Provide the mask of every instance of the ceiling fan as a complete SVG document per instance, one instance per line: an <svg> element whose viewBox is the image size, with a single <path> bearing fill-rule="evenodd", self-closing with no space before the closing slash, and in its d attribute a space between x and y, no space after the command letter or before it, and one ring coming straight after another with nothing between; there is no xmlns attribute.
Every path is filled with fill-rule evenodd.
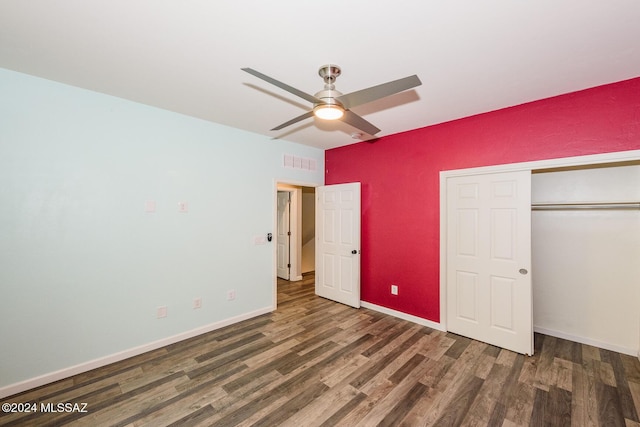
<svg viewBox="0 0 640 427"><path fill-rule="evenodd" d="M324 80L324 90L318 92L314 95L308 94L250 68L242 68L242 70L291 93L312 103L313 109L272 129L272 131L279 130L298 122L314 116L326 120L340 120L372 136L381 130L351 110L351 108L383 98L403 91L421 85L419 78L415 75L392 81L365 89L345 94L335 90L335 81L341 73L340 66L328 64L320 67L318 73Z"/></svg>

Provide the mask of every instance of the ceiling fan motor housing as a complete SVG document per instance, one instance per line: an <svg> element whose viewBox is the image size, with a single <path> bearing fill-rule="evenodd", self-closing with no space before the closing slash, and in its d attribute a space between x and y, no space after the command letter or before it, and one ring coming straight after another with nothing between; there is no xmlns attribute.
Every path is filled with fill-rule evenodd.
<svg viewBox="0 0 640 427"><path fill-rule="evenodd" d="M317 92L314 96L324 102L320 103L314 103L314 111L319 107L330 106L334 106L340 109L344 109L344 105L335 99L343 94L335 89L334 82L341 73L341 69L336 65L327 64L319 68L318 74L323 78L325 85L324 90Z"/></svg>
<svg viewBox="0 0 640 427"><path fill-rule="evenodd" d="M337 100L334 98L341 96L342 93L332 88L326 89L316 93L314 96L319 99L323 101L322 103L318 103L313 106L324 105L335 105L344 108L344 106Z"/></svg>

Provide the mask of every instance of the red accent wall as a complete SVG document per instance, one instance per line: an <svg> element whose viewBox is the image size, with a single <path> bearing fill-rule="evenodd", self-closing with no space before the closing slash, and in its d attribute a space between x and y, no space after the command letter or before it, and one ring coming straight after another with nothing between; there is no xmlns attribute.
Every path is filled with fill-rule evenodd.
<svg viewBox="0 0 640 427"><path fill-rule="evenodd" d="M634 79L589 89L381 138L373 142L363 142L326 151L325 184L333 184L358 181L362 183L362 222L361 297L364 301L437 322L439 318L439 171L446 170L592 154L640 149L640 77ZM399 285L399 296L390 295L390 284Z"/></svg>

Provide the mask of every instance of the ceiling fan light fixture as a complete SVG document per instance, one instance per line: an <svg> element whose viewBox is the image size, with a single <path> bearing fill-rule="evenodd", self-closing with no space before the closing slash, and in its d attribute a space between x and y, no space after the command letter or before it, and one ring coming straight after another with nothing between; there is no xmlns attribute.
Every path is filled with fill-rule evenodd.
<svg viewBox="0 0 640 427"><path fill-rule="evenodd" d="M328 64L320 68L318 73L325 83L324 88L313 96L263 74L251 68L242 68L242 70L305 100L313 104L313 109L270 130L276 131L314 116L327 121L341 120L346 124L360 131L362 135L366 134L372 136L376 135L380 130L352 110L353 107L374 101L412 88L421 85L420 79L415 75L388 82L350 93L345 95L335 89L335 80L342 73L339 66ZM355 139L363 139L357 137L351 136Z"/></svg>
<svg viewBox="0 0 640 427"><path fill-rule="evenodd" d="M314 108L314 115L319 118L325 120L336 120L341 118L344 114L344 110L341 106L337 105L326 104L324 105L319 105Z"/></svg>

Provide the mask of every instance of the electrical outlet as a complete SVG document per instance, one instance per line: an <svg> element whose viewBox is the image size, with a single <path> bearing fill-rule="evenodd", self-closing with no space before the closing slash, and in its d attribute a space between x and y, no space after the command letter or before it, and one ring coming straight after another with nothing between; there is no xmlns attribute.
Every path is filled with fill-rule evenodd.
<svg viewBox="0 0 640 427"><path fill-rule="evenodd" d="M398 295L398 286L396 285L391 285L391 294L394 295Z"/></svg>
<svg viewBox="0 0 640 427"><path fill-rule="evenodd" d="M167 317L167 307L165 306L161 306L157 308L157 318L163 318Z"/></svg>
<svg viewBox="0 0 640 427"><path fill-rule="evenodd" d="M236 296L236 291L234 290L229 290L227 293L227 300L230 301L235 300Z"/></svg>
<svg viewBox="0 0 640 427"><path fill-rule="evenodd" d="M193 309L200 309L202 306L202 301L201 297L198 297L193 300Z"/></svg>

